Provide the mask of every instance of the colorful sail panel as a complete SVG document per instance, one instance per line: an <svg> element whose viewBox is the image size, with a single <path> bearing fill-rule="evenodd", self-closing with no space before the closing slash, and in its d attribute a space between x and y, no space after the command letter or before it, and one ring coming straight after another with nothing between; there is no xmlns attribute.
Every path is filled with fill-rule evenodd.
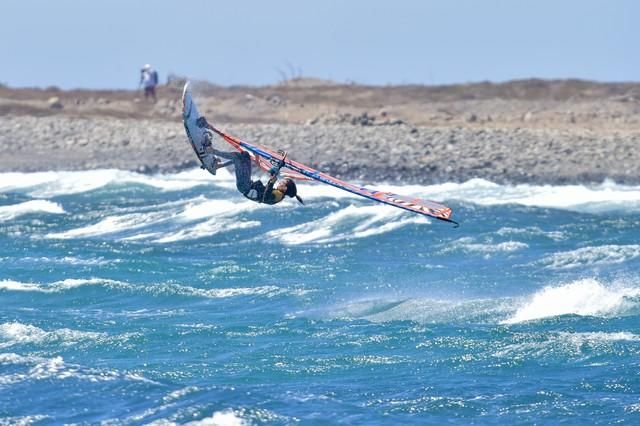
<svg viewBox="0 0 640 426"><path fill-rule="evenodd" d="M223 132L209 124L209 129L217 134L239 151L245 151L249 153L256 165L266 172L270 171L274 165L271 161L282 158L283 156L265 147L258 145L249 144ZM290 169L284 169L279 172L280 176L299 180L313 181L314 179ZM248 146L253 146L265 152L271 153L269 157L260 155L254 150L249 148Z"/></svg>
<svg viewBox="0 0 640 426"><path fill-rule="evenodd" d="M288 158L284 158L285 167L289 170L283 169L280 174L286 176L301 179L318 181L352 193L372 200L413 212L456 224L451 218L452 211L449 207L434 201L400 195L389 192L378 191L348 183ZM249 152L260 167L267 171L272 167L272 162L283 160L283 155L266 147L246 142L229 135L210 125L211 130L221 136L236 149Z"/></svg>

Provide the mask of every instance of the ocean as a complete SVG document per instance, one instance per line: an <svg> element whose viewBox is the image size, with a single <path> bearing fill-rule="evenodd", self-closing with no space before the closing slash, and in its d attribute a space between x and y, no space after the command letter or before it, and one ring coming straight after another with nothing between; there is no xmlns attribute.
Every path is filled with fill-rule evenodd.
<svg viewBox="0 0 640 426"><path fill-rule="evenodd" d="M640 424L640 188L607 182L591 186L500 185L482 180L426 186L373 185L377 188L441 201L452 207L459 227L378 204L323 185L300 184L304 206L289 198L275 207L251 203L236 192L230 174L213 177L200 169L153 177L114 169L76 172L1 173L0 182L0 424L204 425L319 424L377 425L472 424Z"/></svg>

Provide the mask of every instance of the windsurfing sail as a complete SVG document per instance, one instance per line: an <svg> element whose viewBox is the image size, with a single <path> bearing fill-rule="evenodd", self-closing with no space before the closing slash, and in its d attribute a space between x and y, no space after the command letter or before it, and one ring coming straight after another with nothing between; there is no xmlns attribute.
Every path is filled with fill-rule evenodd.
<svg viewBox="0 0 640 426"><path fill-rule="evenodd" d="M259 167L268 172L274 165L284 164L280 172L280 176L301 180L318 181L363 197L375 201L440 220L452 223L458 227L458 223L451 219L452 213L451 208L434 201L400 195L389 192L379 191L348 183L298 162L290 159L281 151L276 151L264 146L247 142L234 137L207 123L208 129L221 137L238 151L244 151L248 153ZM188 82L184 89L186 94L188 90Z"/></svg>
<svg viewBox="0 0 640 426"><path fill-rule="evenodd" d="M284 164L281 175L291 177L296 179L315 180L366 198L406 210L428 216L459 225L451 219L452 209L438 202L395 194L390 192L379 191L348 183L298 162L285 157L284 153L274 151L264 146L243 141L232 136L209 124L209 129L217 134L239 151L246 151L250 153L260 167L268 172L273 166L283 160Z"/></svg>

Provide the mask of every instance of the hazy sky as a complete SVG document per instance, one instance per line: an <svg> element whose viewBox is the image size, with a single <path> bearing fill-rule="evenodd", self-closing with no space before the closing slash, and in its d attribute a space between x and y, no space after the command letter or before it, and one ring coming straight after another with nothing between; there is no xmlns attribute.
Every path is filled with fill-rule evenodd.
<svg viewBox="0 0 640 426"><path fill-rule="evenodd" d="M640 81L640 24L640 1L630 0L367 0L228 0L224 1L178 0L3 0L0 9L0 82L15 87L56 85L63 88L136 88L142 64L151 63L158 71L163 82L169 72L223 84L270 84L280 80L283 73L370 84L396 84L409 83L442 84L487 80L496 81L534 77L543 78L576 78L606 81Z"/></svg>

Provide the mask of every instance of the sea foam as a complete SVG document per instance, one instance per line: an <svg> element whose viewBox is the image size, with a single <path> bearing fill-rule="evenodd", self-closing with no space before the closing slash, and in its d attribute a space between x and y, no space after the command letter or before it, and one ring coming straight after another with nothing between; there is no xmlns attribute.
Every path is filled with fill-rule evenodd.
<svg viewBox="0 0 640 426"><path fill-rule="evenodd" d="M0 373L0 385L4 386L8 386L28 381L47 380L64 380L73 379L95 383L119 380L136 381L140 381L150 383L156 383L137 374L127 373L121 373L117 371L84 367L80 365L66 363L62 357L58 356L50 358L32 355L22 355L14 353L0 353L0 366L13 366L12 371L18 369L21 371L11 374L4 374Z"/></svg>
<svg viewBox="0 0 640 426"><path fill-rule="evenodd" d="M421 216L408 216L401 210L386 206L359 206L351 205L343 209L316 220L291 227L271 231L266 234L266 238L277 240L285 244L292 245L314 243L320 244L331 243L352 239L364 238L389 232L413 224L429 224L429 220Z"/></svg>
<svg viewBox="0 0 640 426"><path fill-rule="evenodd" d="M526 299L511 317L503 321L504 324L512 324L564 315L597 316L605 317L620 314L638 304L632 299L640 297L640 289L633 287L620 287L606 286L594 279L582 279L563 285L545 287Z"/></svg>
<svg viewBox="0 0 640 426"><path fill-rule="evenodd" d="M50 214L63 214L65 212L61 205L57 203L45 200L30 200L22 203L11 205L0 206L0 222L9 221L23 215L43 213Z"/></svg>
<svg viewBox="0 0 640 426"><path fill-rule="evenodd" d="M200 420L191 421L186 423L185 425L190 426L248 426L250 423L241 417L237 415L231 410L227 410L223 411L215 412L211 417L207 417Z"/></svg>
<svg viewBox="0 0 640 426"><path fill-rule="evenodd" d="M204 289L181 284L171 283L142 284L138 285L110 279L92 278L88 279L67 279L48 284L26 283L10 280L0 280L0 290L23 292L52 293L62 293L74 289L86 286L99 286L120 291L158 296L177 296L211 298L225 298L243 296L259 296L272 297L284 293L295 295L300 293L295 289L290 291L276 286L237 287L219 288L210 288Z"/></svg>
<svg viewBox="0 0 640 426"><path fill-rule="evenodd" d="M238 203L229 200L219 199L210 200L200 196L195 198L181 202L167 203L152 209L148 208L143 211L107 216L95 223L60 232L51 232L44 237L51 239L69 239L102 237L115 236L122 241L139 240L149 240L159 243L164 243L201 238L237 229L241 229L259 226L261 222L253 220L244 220L237 218L239 214L265 208L265 205L255 203L248 201ZM162 225L162 232L156 229Z"/></svg>
<svg viewBox="0 0 640 426"><path fill-rule="evenodd" d="M0 280L0 290L10 291L27 292L54 293L58 293L84 286L98 285L110 288L119 288L123 289L130 288L131 285L120 281L96 278L92 278L88 279L66 279L61 281L57 281L50 284L27 283L11 280Z"/></svg>
<svg viewBox="0 0 640 426"><path fill-rule="evenodd" d="M113 169L99 169L86 171L19 173L0 173L0 192L21 192L37 198L49 198L57 196L81 193L96 190L109 185L117 185L136 184L149 186L164 191L174 191L188 189L196 186L211 184L211 180L208 174L200 173L196 170L176 174L162 175L148 175Z"/></svg>
<svg viewBox="0 0 640 426"><path fill-rule="evenodd" d="M483 179L472 179L463 183L446 183L434 185L393 185L382 183L375 183L363 185L369 188L444 202L458 201L488 206L494 205L517 204L526 206L564 209L577 211L598 212L625 209L640 209L640 186L622 185L609 181L596 185L535 185L531 184L509 185L499 185ZM143 185L163 191L178 191L204 185L208 185L236 192L233 174L226 170L221 170L215 177L200 169L193 169L178 173L149 175L114 169L98 169L85 171L18 173L0 173L0 192L21 192L37 198L47 198L96 190L109 185L123 185L132 184ZM305 182L299 184L299 192L305 200L359 198L355 195L327 185Z"/></svg>
<svg viewBox="0 0 640 426"><path fill-rule="evenodd" d="M471 237L464 237L448 243L446 247L442 250L443 252L460 251L471 253L493 254L498 253L508 253L529 248L528 244L521 242L512 240L500 242L487 241L481 242L477 242L475 238Z"/></svg>
<svg viewBox="0 0 640 426"><path fill-rule="evenodd" d="M4 348L18 344L31 344L54 343L62 345L71 345L83 341L101 341L109 337L106 333L86 332L64 328L51 331L47 331L35 326L18 322L4 323L0 325L0 348Z"/></svg>
<svg viewBox="0 0 640 426"><path fill-rule="evenodd" d="M595 213L625 209L640 210L640 187L621 185L608 181L598 185L534 185L530 184L512 185L500 185L481 179L473 179L460 184L451 183L423 188L421 192L428 192L436 199L458 200L464 202L487 206L511 204L516 204L526 206L552 208Z"/></svg>
<svg viewBox="0 0 640 426"><path fill-rule="evenodd" d="M554 253L545 257L538 262L548 268L555 269L568 269L586 266L595 266L599 265L623 263L636 258L640 257L640 245L605 245L601 246L590 246L581 248L574 250Z"/></svg>
<svg viewBox="0 0 640 426"><path fill-rule="evenodd" d="M640 335L625 331L616 332L533 332L515 335L504 343L490 349L492 357L503 358L511 362L522 360L561 359L565 360L568 358L579 359L585 362L591 357L602 358L608 355L619 356L617 345L640 341Z"/></svg>

